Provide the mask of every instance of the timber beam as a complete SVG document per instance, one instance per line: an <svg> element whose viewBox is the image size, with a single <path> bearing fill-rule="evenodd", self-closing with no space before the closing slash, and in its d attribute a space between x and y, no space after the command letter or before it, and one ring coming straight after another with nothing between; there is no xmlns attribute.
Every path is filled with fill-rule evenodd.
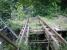
<svg viewBox="0 0 67 50"><path fill-rule="evenodd" d="M17 45L13 42L6 36L5 37L4 33L0 32L0 37L1 37L10 44L16 48L17 48Z"/></svg>

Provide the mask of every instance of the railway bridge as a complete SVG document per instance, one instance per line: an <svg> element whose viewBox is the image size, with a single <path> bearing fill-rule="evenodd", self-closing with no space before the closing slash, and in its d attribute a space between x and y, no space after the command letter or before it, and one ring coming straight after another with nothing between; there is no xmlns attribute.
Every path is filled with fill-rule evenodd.
<svg viewBox="0 0 67 50"><path fill-rule="evenodd" d="M48 22L46 22L42 19L40 18L42 17L35 17L35 19L31 17L32 18L29 18L25 19L25 23L24 23L22 28L19 34L20 35L16 35L16 33L9 27L1 20L0 20L3 24L4 25L3 29L0 29L0 37L5 41L12 45L12 46L16 48L13 50L24 50L22 49L21 49L21 45L25 45L23 46L22 47L26 46L26 50L35 50L36 49L37 50L39 46L39 48L42 48L39 50L61 50L62 48L60 47L65 46L67 45L67 41L64 39L62 35L63 35L64 32L66 35L67 31L65 30L56 30L50 27L47 23ZM6 32L7 29L9 31L7 32ZM4 31L4 30L5 30L5 31Z"/></svg>

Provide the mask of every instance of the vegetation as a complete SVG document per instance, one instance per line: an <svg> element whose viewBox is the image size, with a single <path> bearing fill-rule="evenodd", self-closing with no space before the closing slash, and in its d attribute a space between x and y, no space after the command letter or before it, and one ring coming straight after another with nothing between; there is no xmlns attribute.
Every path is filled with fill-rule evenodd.
<svg viewBox="0 0 67 50"><path fill-rule="evenodd" d="M8 19L12 17L12 18L16 18L21 19L23 17L25 17L25 15L30 15L34 16L38 15L42 16L51 15L57 15L63 13L67 14L65 13L67 13L66 9L67 10L66 4L67 6L66 0L42 0L44 1L40 0L27 0L29 1L25 0L10 0L12 1L8 0L0 0L0 13L1 15L0 16L4 19L8 18L6 19Z"/></svg>
<svg viewBox="0 0 67 50"><path fill-rule="evenodd" d="M56 15L64 13L62 14L66 15L67 11L66 12L67 9L66 4L67 6L66 0L27 0L29 1L25 0L10 0L12 1L8 0L0 0L0 17L4 19L9 19L10 18L15 19L16 18L21 19L21 18L26 16L26 15L30 16L30 15L34 17L37 15L43 16L47 16L50 17L47 15L51 15L52 17L52 15L56 16Z"/></svg>
<svg viewBox="0 0 67 50"><path fill-rule="evenodd" d="M0 17L8 26L12 28L12 30L14 30L17 34L19 32L22 26L22 22L24 18L29 17L36 17L37 15L42 16L47 18L51 18L56 17L59 15L62 15L67 16L67 0L0 0ZM9 47L9 45L7 45L8 49ZM39 50L39 48L37 49ZM6 50L8 50L7 48ZM19 30L19 31L18 32L18 30ZM24 48L23 47L23 49L24 49ZM9 50L10 50L11 49L9 49Z"/></svg>

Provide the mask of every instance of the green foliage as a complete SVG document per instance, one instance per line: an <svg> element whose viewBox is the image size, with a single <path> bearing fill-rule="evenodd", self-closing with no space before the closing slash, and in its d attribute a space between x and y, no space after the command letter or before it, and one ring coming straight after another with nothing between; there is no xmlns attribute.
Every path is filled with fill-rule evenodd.
<svg viewBox="0 0 67 50"><path fill-rule="evenodd" d="M15 5L17 1L15 0L0 0L0 17L5 20L6 19L12 18L11 17L12 6L14 9L15 7Z"/></svg>
<svg viewBox="0 0 67 50"><path fill-rule="evenodd" d="M6 42L5 42L1 45L3 45L3 50L14 50L15 48L13 46Z"/></svg>
<svg viewBox="0 0 67 50"><path fill-rule="evenodd" d="M37 16L35 15L46 16L46 15L51 15L52 13L57 13L57 11L59 11L60 10L60 7L59 8L60 0L28 0L27 2L26 0L19 0L19 3L21 3L23 6L30 7L32 5L33 6L33 10L32 11L35 13L33 15ZM34 11L33 10L34 10Z"/></svg>
<svg viewBox="0 0 67 50"><path fill-rule="evenodd" d="M53 14L56 14L57 13L58 14L58 13L61 13L61 9L67 10L65 5L66 5L66 3L65 0L64 0L64 2L60 0L12 0L10 1L10 0L0 0L0 13L1 15L0 15L2 18L7 19L7 18L11 18L11 17L13 18L11 13L14 11L15 8L17 14L16 13L17 17L21 17L21 16L23 17L26 15L25 12L24 12L25 10L24 9L28 8L29 6L30 8L28 9L28 12L31 12L31 13L28 14L28 15L30 14L32 16L40 15L40 16L46 16L46 15L49 15L49 16ZM31 7L33 7L32 9ZM65 3L65 4L64 4ZM65 11L66 12L66 11ZM32 12L33 12L33 13ZM32 14L31 14L32 13Z"/></svg>
<svg viewBox="0 0 67 50"><path fill-rule="evenodd" d="M67 45L63 45L61 48L61 50L67 50Z"/></svg>
<svg viewBox="0 0 67 50"><path fill-rule="evenodd" d="M20 50L24 49L22 50L28 50L29 48L28 49L29 45L25 45L24 41L20 46Z"/></svg>
<svg viewBox="0 0 67 50"><path fill-rule="evenodd" d="M63 3L63 0L0 0L0 16L3 20L7 20L8 25L15 31L20 30L22 26L22 22L23 18L28 17L32 17L30 16L34 17L38 15L45 17L46 15L47 18L51 18L54 17L59 14L59 13L67 16L67 5L66 7L67 3L66 4L67 1L65 0ZM23 43L23 47L24 45L25 47L22 48L22 47L20 48L25 50L28 48L24 48L27 47L27 45L26 47ZM10 46L9 44L7 47ZM36 49L39 50L39 48ZM9 20L6 19L11 19ZM67 48L66 46L65 48ZM65 1L66 1L66 2L65 3ZM10 50L10 49L9 48L9 50Z"/></svg>
<svg viewBox="0 0 67 50"><path fill-rule="evenodd" d="M10 6L7 2L3 1L0 1L0 18L1 16L4 20L5 19L10 17L10 13L11 11L10 8L9 10Z"/></svg>
<svg viewBox="0 0 67 50"><path fill-rule="evenodd" d="M62 12L60 11L67 12L65 11L64 10L67 10L65 5L67 5L67 1L66 0L62 1L64 0L27 0L29 1L23 0L19 0L19 3L23 5L23 6L30 7L32 4L34 11L33 10L34 14L32 14L36 16L37 15L44 16L49 15L49 16L53 14L57 14L56 13L58 14ZM63 10L62 10L62 9L63 9Z"/></svg>

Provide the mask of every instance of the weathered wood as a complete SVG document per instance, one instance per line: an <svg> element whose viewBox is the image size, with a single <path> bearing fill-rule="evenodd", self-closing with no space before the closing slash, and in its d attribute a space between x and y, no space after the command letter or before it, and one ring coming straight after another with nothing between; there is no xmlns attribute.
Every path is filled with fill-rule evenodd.
<svg viewBox="0 0 67 50"><path fill-rule="evenodd" d="M19 39L17 40L19 40L18 45L19 47L22 42L22 40L25 40L26 43L28 41L27 37L28 38L29 29L28 24L29 20L27 18L26 24L25 22L24 28L22 28L19 35Z"/></svg>
<svg viewBox="0 0 67 50"><path fill-rule="evenodd" d="M7 27L13 35L17 38L18 38L18 37L14 31L9 27Z"/></svg>
<svg viewBox="0 0 67 50"><path fill-rule="evenodd" d="M65 33L63 34L67 33L67 30L55 30L60 33Z"/></svg>
<svg viewBox="0 0 67 50"><path fill-rule="evenodd" d="M17 45L13 42L1 32L0 33L0 37L1 37L10 44L16 48L17 48Z"/></svg>
<svg viewBox="0 0 67 50"><path fill-rule="evenodd" d="M30 32L38 32L45 31L43 29L30 29ZM54 31L61 32L67 32L67 30L56 30Z"/></svg>
<svg viewBox="0 0 67 50"><path fill-rule="evenodd" d="M24 34L26 29L26 25L25 24L24 29L22 28L19 35L19 38L18 41L19 39L18 46L21 44Z"/></svg>
<svg viewBox="0 0 67 50"><path fill-rule="evenodd" d="M30 41L35 42L38 41L36 42L40 41L38 42L45 41L49 41L46 39L44 40L32 40Z"/></svg>
<svg viewBox="0 0 67 50"><path fill-rule="evenodd" d="M0 30L1 31L6 28L8 28L11 33L17 38L18 38L18 37L14 31L9 27L7 25L0 17L1 24L2 22L4 26L5 27Z"/></svg>
<svg viewBox="0 0 67 50"><path fill-rule="evenodd" d="M29 32L29 25L27 28L26 38L25 36L26 40L25 38L26 41L25 42L28 46L28 42Z"/></svg>
<svg viewBox="0 0 67 50"><path fill-rule="evenodd" d="M30 32L43 32L44 30L43 29L39 30L35 29L34 30L30 29Z"/></svg>
<svg viewBox="0 0 67 50"><path fill-rule="evenodd" d="M49 28L49 32L50 31L55 34L55 35L59 40L60 41L66 44L67 44L67 41L63 38L54 30L45 22L39 17L38 18L41 22L41 23L43 26L43 28L45 24L47 29L48 28ZM45 28L44 27L44 29L45 29ZM45 30L45 32L46 32L46 31Z"/></svg>
<svg viewBox="0 0 67 50"><path fill-rule="evenodd" d="M28 42L31 43L49 43L47 42Z"/></svg>
<svg viewBox="0 0 67 50"><path fill-rule="evenodd" d="M42 28L41 30L35 29L31 29L29 30L30 34L30 35L34 34L44 34L44 30ZM58 33L63 34L61 33L66 34L67 32L67 30L56 30ZM31 34L31 33L32 33L32 34Z"/></svg>

